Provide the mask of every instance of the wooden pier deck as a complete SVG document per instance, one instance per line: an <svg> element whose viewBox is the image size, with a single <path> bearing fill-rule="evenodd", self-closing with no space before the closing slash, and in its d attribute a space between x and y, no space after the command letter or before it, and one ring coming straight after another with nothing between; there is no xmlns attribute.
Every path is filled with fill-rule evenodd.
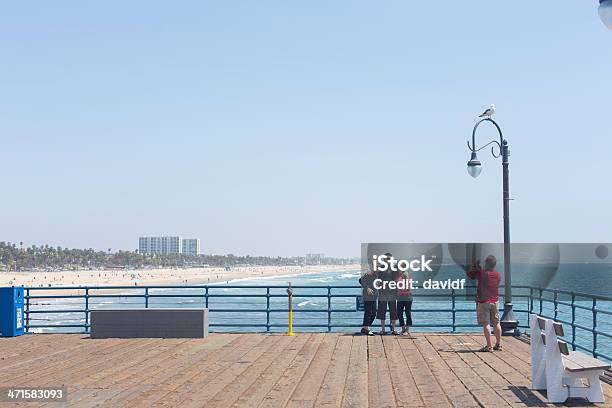
<svg viewBox="0 0 612 408"><path fill-rule="evenodd" d="M529 345L517 339L505 338L504 351L492 353L476 353L483 343L483 336L478 334L416 334L411 338L391 336L370 337L337 333L300 333L294 336L254 334L213 334L205 339L89 339L87 335L65 334L40 334L0 339L0 387L68 387L68 401L61 403L0 403L0 406L93 407L344 407L496 407L520 406L537 407L549 406L541 393L530 391ZM583 400L571 400L568 406L612 406L612 386L605 384L606 404L590 405Z"/></svg>

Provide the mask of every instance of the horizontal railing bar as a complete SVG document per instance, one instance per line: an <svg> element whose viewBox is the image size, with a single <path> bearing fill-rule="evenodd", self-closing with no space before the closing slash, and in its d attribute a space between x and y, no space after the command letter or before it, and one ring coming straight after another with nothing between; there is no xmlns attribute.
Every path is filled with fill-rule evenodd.
<svg viewBox="0 0 612 408"><path fill-rule="evenodd" d="M212 289L215 288L224 289L228 288L271 289L279 288L280 289L286 289L289 285L228 285L220 283L218 284L184 285L141 285L137 286L123 285L86 286L61 286L39 287L33 286L24 288L28 290L49 290L82 289L125 289L136 290L145 288L154 289L174 289L191 288L195 289L206 288ZM361 289L361 286L357 285L292 285L292 288L354 288ZM539 288L526 285L512 285L512 289L535 289L539 290ZM476 288L476 285L466 285L465 288ZM558 289L542 289L550 291ZM503 289L503 283L498 286Z"/></svg>
<svg viewBox="0 0 612 408"><path fill-rule="evenodd" d="M32 290L83 290L87 289L92 290L119 290L160 289L204 289L209 288L209 290L214 289L259 289L266 290L267 288L274 289L286 289L289 285L267 285L263 286L259 285L227 285L223 284L215 285L207 284L209 285L148 285L130 286L126 285L120 286L62 286L40 287L26 287L23 289ZM357 285L292 285L292 288L309 289L323 288L327 289L329 287L334 288L357 289L361 289L361 287Z"/></svg>
<svg viewBox="0 0 612 408"><path fill-rule="evenodd" d="M55 325L51 324L41 325L38 324L34 325L29 324L24 327L29 328L68 328L72 327L77 328L89 327L89 325L81 324L61 324Z"/></svg>
<svg viewBox="0 0 612 408"><path fill-rule="evenodd" d="M592 354L592 349L590 349L586 347L582 346L578 344L575 344L575 346L576 348L581 350L586 351Z"/></svg>
<svg viewBox="0 0 612 408"><path fill-rule="evenodd" d="M526 287L535 290L553 293L558 293L577 296L578 297L583 297L591 299L595 298L599 300L612 301L612 297L600 295L588 294L581 292L576 292L559 289L546 288Z"/></svg>
<svg viewBox="0 0 612 408"><path fill-rule="evenodd" d="M581 325L577 323L573 323L558 318L556 319L553 317L543 314L537 314L540 316L544 318L554 320L561 323L577 328L593 333L594 332L598 334L602 334L606 336L612 337L612 335L611 334L603 333L605 332L594 331L592 327L588 327Z"/></svg>
<svg viewBox="0 0 612 408"><path fill-rule="evenodd" d="M592 332L598 335L602 335L609 338L612 338L612 334L604 332L597 330L595 330Z"/></svg>
<svg viewBox="0 0 612 408"><path fill-rule="evenodd" d="M61 286L39 287L26 287L23 289L30 290L83 290L87 289L92 290L114 290L123 289L128 290L151 289L207 289L259 289L266 290L267 288L274 289L286 289L289 285L227 285L223 284L215 285L208 284L206 285L149 285L129 286L125 285L121 286ZM295 289L319 289L323 288L342 289L361 289L360 285L292 285L291 287ZM476 285L465 286L466 289L476 288ZM530 287L514 286L512 288L528 288ZM499 288L503 288L502 284Z"/></svg>
<svg viewBox="0 0 612 408"><path fill-rule="evenodd" d="M33 310L29 310L28 313L35 314L74 313L79 313L90 312L96 310L110 310L112 309L90 307L89 309L71 309ZM287 309L219 309L209 308L209 312L232 312L236 313L241 312L259 312L282 313L286 313ZM358 311L355 309L322 309L293 309L293 313L298 312L347 313L352 313ZM433 312L452 313L454 309L412 309L411 312L416 312L429 313ZM455 312L470 313L475 313L475 309L455 309ZM527 310L514 310L518 313L527 313ZM566 323L558 319L556 320ZM500 309L501 312L504 309Z"/></svg>
<svg viewBox="0 0 612 408"><path fill-rule="evenodd" d="M587 302L591 303L591 300L584 300L582 301L576 301L573 306L580 309L590 311L592 310L592 306L586 306L576 302ZM553 304L555 304L555 300L553 299L543 298L535 296L532 298L535 300L539 300ZM557 300L556 302L557 304L561 304L569 307L573 307L571 303L566 303Z"/></svg>
<svg viewBox="0 0 612 408"><path fill-rule="evenodd" d="M593 328L592 327L588 327L578 324L575 323L574 326L575 327L579 329L587 331L591 333L593 332Z"/></svg>

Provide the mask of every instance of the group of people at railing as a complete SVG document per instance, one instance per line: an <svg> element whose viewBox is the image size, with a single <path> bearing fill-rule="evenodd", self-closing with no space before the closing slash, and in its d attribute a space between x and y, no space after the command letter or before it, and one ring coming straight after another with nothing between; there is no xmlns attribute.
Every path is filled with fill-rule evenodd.
<svg viewBox="0 0 612 408"><path fill-rule="evenodd" d="M360 277L359 282L362 288L362 294L364 302L364 313L361 334L373 336L376 334L370 328L377 318L380 323L379 335L386 335L387 311L389 315L391 329L390 334L408 336L410 335L410 328L413 324L412 315L413 294L410 285L400 285L400 282L410 281L409 275L405 272L397 270L375 271L372 267ZM485 264L482 268L479 260L475 260L464 269L469 277L477 281L476 310L478 324L482 326L487 344L479 351L488 352L501 350L501 329L499 313L499 286L502 275L495 269L497 261L495 256L489 255L485 260ZM495 338L495 345L492 344L491 326L493 326ZM391 254L387 252L386 257L392 258ZM388 282L396 283L390 286ZM397 324L399 319L399 331Z"/></svg>
<svg viewBox="0 0 612 408"><path fill-rule="evenodd" d="M412 314L411 312L413 300L412 292L410 286L393 289L389 288L388 282L404 282L410 279L406 272L398 271L375 271L371 269L359 278L359 282L362 287L362 294L364 302L364 311L363 326L361 330L362 334L373 336L375 335L369 328L377 318L380 322L381 330L379 334L386 335L386 323L387 313L388 311L391 325L391 334L395 335L399 335L396 324L399 317L399 325L401 328L401 335L408 336L410 328L412 325ZM377 289L375 283L377 279L384 283L383 288Z"/></svg>

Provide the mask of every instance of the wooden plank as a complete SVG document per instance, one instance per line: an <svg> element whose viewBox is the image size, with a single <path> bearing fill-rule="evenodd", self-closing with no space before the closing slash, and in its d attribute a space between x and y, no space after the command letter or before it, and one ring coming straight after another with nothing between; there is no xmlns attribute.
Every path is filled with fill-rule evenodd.
<svg viewBox="0 0 612 408"><path fill-rule="evenodd" d="M297 355L260 404L259 407L275 408L281 406L285 406L316 354L326 334L322 333L315 333L311 341L307 343L301 351Z"/></svg>
<svg viewBox="0 0 612 408"><path fill-rule="evenodd" d="M537 398L541 401L547 401L545 395L539 391L530 389L531 385L531 367L529 362L530 358L530 348L529 344L516 338L509 337L505 337L501 340L504 345L504 352L492 353L523 375L527 380L526 386L520 388L526 397L532 399ZM602 385L606 399L612 399L612 385L603 382ZM471 334L471 339L476 342L482 345L484 344L484 336Z"/></svg>
<svg viewBox="0 0 612 408"><path fill-rule="evenodd" d="M508 386L508 381L492 367L490 362L495 360L494 353L478 352L478 348L474 345L468 347L473 353L463 353L462 356L473 368L476 373L500 396L511 406L514 406L521 403L522 396L515 393ZM457 336L458 340L466 343L471 341L469 336ZM510 371L512 369L508 367Z"/></svg>
<svg viewBox="0 0 612 408"><path fill-rule="evenodd" d="M473 355L473 349L466 345L469 341L463 340L458 336L441 336L440 339L447 343L449 350L454 351L459 358L453 362L457 365L452 368L456 375L479 403L483 406L511 406L494 388L492 388L482 376L490 374L489 372L484 373L482 368L483 362Z"/></svg>
<svg viewBox="0 0 612 408"><path fill-rule="evenodd" d="M178 406L190 398L192 394L207 386L207 383L220 374L229 366L233 363L239 360L260 343L265 343L266 335L256 334L242 334L238 335L238 341L233 349L222 352L215 353L215 359L207 364L202 364L201 369L180 384L162 398L150 406L155 407L173 407Z"/></svg>
<svg viewBox="0 0 612 408"><path fill-rule="evenodd" d="M117 392L109 393L97 393L95 399L96 403L107 405L115 405L120 401L135 393L151 389L154 385L144 383L143 379L154 372L152 369L155 365L171 358L173 349L179 348L181 344L187 341L186 339L156 339L150 348L138 354L134 353L137 357L135 360L130 359L128 366L123 369L120 373L116 373L103 377L96 382L96 388L113 390ZM74 402L74 406L80 406L84 400L89 404L89 400L94 398L93 396L83 395L80 402Z"/></svg>
<svg viewBox="0 0 612 408"><path fill-rule="evenodd" d="M301 333L294 337L289 337L290 341L283 350L279 350L279 355L249 387L244 391L240 395L233 405L233 407L256 407L262 402L268 393L280 378L299 353L302 352L306 344L312 341L313 334L309 333Z"/></svg>
<svg viewBox="0 0 612 408"><path fill-rule="evenodd" d="M270 350L277 351L279 350L273 350L281 336L271 336L262 336L264 340L258 343L245 354L228 365L205 382L200 384L194 383L198 388L188 393L188 397L182 400L180 404L181 408L198 408L204 406L218 406L209 401L222 391L227 386L235 382L241 382L243 379L238 377L245 372L249 367Z"/></svg>
<svg viewBox="0 0 612 408"><path fill-rule="evenodd" d="M590 357L583 353L578 351L572 351L568 356L564 358L564 363L565 361L573 363L576 367L569 366L565 367L571 371L581 371L593 369L605 370L610 368L610 364L594 358Z"/></svg>
<svg viewBox="0 0 612 408"><path fill-rule="evenodd" d="M384 347L397 406L400 407L408 406L413 407L424 407L425 405L421 398L412 374L405 359L398 341L411 341L404 338L398 338L401 336L385 336L382 338Z"/></svg>
<svg viewBox="0 0 612 408"><path fill-rule="evenodd" d="M58 354L71 349L81 342L83 336L79 335L51 334L35 334L13 338L0 338L0 363L4 369L26 365L30 366L42 361L42 355Z"/></svg>
<svg viewBox="0 0 612 408"><path fill-rule="evenodd" d="M314 406L315 401L320 390L322 382L329 367L339 337L339 333L327 333L324 337L314 357L307 368L292 394L286 406L290 408L305 407L310 407Z"/></svg>
<svg viewBox="0 0 612 408"><path fill-rule="evenodd" d="M261 357L249 364L236 380L229 383L221 390L216 393L212 399L208 402L208 406L220 407L231 407L246 390L254 384L257 380L275 361L279 359L282 354L294 338L284 335L270 335L271 338L274 342Z"/></svg>
<svg viewBox="0 0 612 408"><path fill-rule="evenodd" d="M54 381L69 382L71 386L76 386L87 387L92 383L94 378L100 378L99 375L111 366L114 369L125 367L125 364L133 358L141 358L144 352L155 349L156 344L154 340L119 342L115 340L115 345L112 347L99 352L93 352L89 353L89 358L83 363L73 369L60 372L50 376L48 381ZM100 384L96 382L93 386L100 387Z"/></svg>
<svg viewBox="0 0 612 408"><path fill-rule="evenodd" d="M183 339L155 339L149 347L137 353L133 353L133 358L126 359L121 371L109 373L97 379L95 383L97 387L104 388L109 388L116 384L127 385L134 382L136 378L147 373L151 366L158 364L168 358L170 352L181 344L188 340Z"/></svg>
<svg viewBox="0 0 612 408"><path fill-rule="evenodd" d="M91 361L90 353L100 353L111 352L118 345L114 340L112 341L97 343L91 343L79 352L72 352L66 355L56 355L50 358L42 364L34 369L25 367L21 368L22 373L19 377L19 384L22 386L35 386L46 380L52 380L61 373L75 369ZM11 370L6 371L13 380L15 377L15 372ZM10 383L3 378L0 378L0 382ZM124 340L121 342L127 342L130 340ZM23 373L24 368L27 370Z"/></svg>
<svg viewBox="0 0 612 408"><path fill-rule="evenodd" d="M375 336L373 337L368 337L368 373L369 381L368 388L369 404L373 407L396 407L394 392L383 344L382 336Z"/></svg>
<svg viewBox="0 0 612 408"><path fill-rule="evenodd" d="M125 387L118 387L106 388L84 388L79 390L75 393L69 394L69 401L65 408L84 407L100 407L113 406L106 402L123 396L128 393L135 391L132 389L126 389ZM49 405L45 406L50 408L55 405ZM141 389L145 387L138 387Z"/></svg>
<svg viewBox="0 0 612 408"><path fill-rule="evenodd" d="M151 342L140 340L137 345L131 350L127 350L128 358L123 358L118 362L104 366L76 383L76 385L82 385L86 387L94 386L98 384L102 381L106 383L116 375L120 375L127 369L145 360L148 356L157 354L156 345L162 344L164 341L156 340L151 340ZM212 336L203 341L187 341L181 345L191 348L192 344L195 349L190 350L188 354L197 353L202 348L205 353L212 353L217 349L231 342L232 338L226 335Z"/></svg>
<svg viewBox="0 0 612 408"><path fill-rule="evenodd" d="M349 362L349 367L347 373L343 398L341 404L342 408L361 408L369 406L369 389L368 380L369 376L368 357L368 341L370 337L366 336L353 336L352 341Z"/></svg>
<svg viewBox="0 0 612 408"><path fill-rule="evenodd" d="M444 393L440 384L433 373L428 363L437 358L436 353L431 353L427 347L428 343L425 333L412 334L412 339L408 339L400 342L400 346L419 393L421 399L426 406L450 406L449 402ZM427 350L424 355L423 350Z"/></svg>
<svg viewBox="0 0 612 408"><path fill-rule="evenodd" d="M468 389L466 388L455 373L450 368L446 360L448 358L458 358L455 353L444 352L444 348L440 342L439 336L425 334L426 342L419 342L417 350L425 356L430 356L430 358L425 359L425 363L429 366L430 371L438 383L447 399L453 406L468 407L479 407L479 405Z"/></svg>
<svg viewBox="0 0 612 408"><path fill-rule="evenodd" d="M530 390L529 345L512 337L503 337L504 351L491 353L475 353L484 342L484 336L471 333L457 335L416 333L413 339L403 337L300 333L295 337L254 334L214 334L203 340L138 339L122 340L89 340L80 335L40 335L41 349L36 353L36 334L28 339L27 352L22 352L23 359L18 362L14 353L9 356L10 369L0 374L0 378L19 380L19 384L0 383L23 386L24 378L33 386L57 386L65 383L69 388L69 402L61 406L191 406L238 407L263 406L320 407L415 406L439 407L446 406L469 407L479 402L482 406L551 406L540 392ZM14 406L54 407L52 403L27 403ZM605 398L612 398L612 386L603 383ZM573 358L587 364L590 357L576 354ZM584 403L581 398L568 401L570 406Z"/></svg>
<svg viewBox="0 0 612 408"><path fill-rule="evenodd" d="M54 348L51 344L31 353L23 354L19 362L14 362L10 365L5 366L0 375L0 381L4 381L6 377L11 377L13 372L20 372L26 369L28 373L34 374L36 372L41 371L56 363L63 364L68 360L84 352L89 352L92 346L92 344L83 339L73 343L68 341L64 342L65 335L53 335L57 337L58 348ZM98 347L105 345L102 343L95 346Z"/></svg>
<svg viewBox="0 0 612 408"><path fill-rule="evenodd" d="M105 387L96 381L99 373L105 372L108 367L112 367L120 370L136 358L143 358L143 352L151 349L155 349L154 340L141 341L131 341L117 345L113 349L103 353L89 353L89 360L79 366L72 369L59 372L54 376L49 377L44 383L36 384L38 386L52 386L55 384L66 384L69 397L67 406L73 406L76 402L96 398L101 398L102 395L108 395L113 393L109 392L99 392L104 389L112 389L109 387ZM52 401L43 405L51 407L56 406ZM113 341L118 344L118 339Z"/></svg>
<svg viewBox="0 0 612 408"><path fill-rule="evenodd" d="M215 360L215 356L227 352L231 352L240 337L227 334L212 334L205 340L191 340L182 345L181 349L176 353L171 365L165 365L163 370L159 370L146 378L143 383L150 384L155 384L154 388L126 397L120 406L150 406L161 399L202 370L204 366L212 364Z"/></svg>
<svg viewBox="0 0 612 408"><path fill-rule="evenodd" d="M85 390L89 390L89 394L86 392L77 392L74 396L78 396L79 400L74 402L75 407L80 405L80 404L93 398L96 402L103 403L108 400L112 400L117 401L118 395L125 396L137 390L129 381L125 381L128 372L136 377L142 376L146 373L148 368L146 365L148 361L154 362L166 353L171 345L177 346L177 340L171 342L158 339L154 339L150 345L142 350L136 351L127 354L123 359L108 366L101 366L99 376L95 371L89 374L96 378L92 385L90 381L86 382L86 385L80 384ZM97 393L98 389L112 390L113 392ZM135 367L145 364L141 369L136 369ZM117 371L109 370L109 367L118 369ZM139 342L144 341L140 338Z"/></svg>
<svg viewBox="0 0 612 408"><path fill-rule="evenodd" d="M108 364L112 364L123 358L131 352L134 353L133 347L135 344L131 341L124 341L112 340L108 342L103 342L108 345L102 349L93 348L86 353L83 353L85 359L78 365L71 365L71 368L58 371L40 378L41 379L32 381L32 386L39 387L51 387L61 385L67 385L68 401L64 406L71 406L77 401L88 395L97 394L109 394L107 393L102 393L100 386L94 389L84 390L82 386L77 386L75 383L82 378L87 377L89 373L95 372L96 368ZM52 407L58 405L52 401L41 405ZM90 345L91 341L87 339L82 340ZM118 344L123 345L118 348Z"/></svg>
<svg viewBox="0 0 612 408"><path fill-rule="evenodd" d="M519 340L509 337L505 337L501 340L505 351L489 353L482 353L486 358L487 363L508 382L508 387L519 399L523 405L532 406L544 406L548 403L545 397L540 391L531 390L531 383L530 376L531 370L529 365L511 355L507 350L514 348L516 342L520 342ZM478 349L485 344L484 336L480 335L470 335L466 338L474 344L474 349Z"/></svg>
<svg viewBox="0 0 612 408"><path fill-rule="evenodd" d="M515 358L520 360L529 365L531 364L530 349L530 344L522 341L516 338L510 337L502 337L502 345L506 346L510 345L510 347L504 347L504 352L509 352L514 355ZM481 337L484 342L484 335Z"/></svg>
<svg viewBox="0 0 612 408"><path fill-rule="evenodd" d="M180 377L180 371L184 369L188 372L194 365L194 359L198 354L198 352L204 349L205 357L211 357L207 354L218 350L206 350L206 344L200 342L199 347L193 347L194 340L187 340L168 353L164 352L152 359L156 362L150 368L144 367L139 370L144 374L134 375L130 375L129 380L118 381L117 384L113 384L112 387L121 389L122 391L102 401L104 405L121 406L131 407L134 406L150 406L150 403L157 401L170 392L169 388L161 386L164 380L170 380L174 381L173 376ZM211 363L209 358L202 364L198 364L198 370L201 371L203 365ZM144 401L150 402L144 405ZM191 348L184 346L190 346L191 342ZM150 366L149 362L146 366Z"/></svg>
<svg viewBox="0 0 612 408"><path fill-rule="evenodd" d="M344 390L346 383L351 352L352 338L355 336L348 334L342 334L339 337L328 368L316 398L315 407L332 407L339 408L342 402ZM351 369L356 368L351 366Z"/></svg>
<svg viewBox="0 0 612 408"><path fill-rule="evenodd" d="M512 368L530 381L531 371L530 363L526 362L525 359L524 353L516 350L521 348L522 341L509 337L502 338L503 351L493 353L493 356L502 361L507 366ZM478 349L486 344L485 340L483 335L470 334L468 337L470 341L476 344L476 348ZM517 353L522 354L522 358L518 357Z"/></svg>
<svg viewBox="0 0 612 408"><path fill-rule="evenodd" d="M158 368L147 372L142 384L155 386L144 389L131 389L131 392L123 392L121 396L111 395L107 398L114 397L118 405L120 400L125 400L132 406L147 406L169 392L164 382L169 378L177 378L192 365L197 364L199 359L206 358L210 355L237 338L222 334L209 336L206 340L189 340L181 344L174 349L170 358L171 364L160 364ZM124 363L116 364L112 367L92 375L88 375L86 381L79 382L76 386L94 387L100 379L112 377L123 372L128 367L135 364L135 359ZM123 384L111 386L112 389L123 389ZM88 397L84 393L83 398ZM130 403L135 399L133 405Z"/></svg>

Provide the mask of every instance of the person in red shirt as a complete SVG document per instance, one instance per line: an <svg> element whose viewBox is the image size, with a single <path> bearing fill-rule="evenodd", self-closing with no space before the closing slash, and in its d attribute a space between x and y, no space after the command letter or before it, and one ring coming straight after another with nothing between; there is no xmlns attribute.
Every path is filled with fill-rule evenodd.
<svg viewBox="0 0 612 408"><path fill-rule="evenodd" d="M496 257L490 254L485 260L485 269L481 268L479 259L468 272L469 277L478 281L476 301L476 307L478 324L482 325L487 345L479 351L488 352L495 350L499 352L502 348L501 343L501 328L499 316L499 307L498 303L499 297L499 286L501 278L500 273L495 270L496 262ZM491 325L493 325L495 334L496 344L492 348L491 339Z"/></svg>
<svg viewBox="0 0 612 408"><path fill-rule="evenodd" d="M402 327L402 331L401 335L405 336L409 336L409 329L412 324L411 310L413 299L410 286L409 285L409 277L406 273L401 271L396 279L396 282L405 281L406 285L404 289L397 289L397 308L400 326ZM407 318L404 321L404 312Z"/></svg>

